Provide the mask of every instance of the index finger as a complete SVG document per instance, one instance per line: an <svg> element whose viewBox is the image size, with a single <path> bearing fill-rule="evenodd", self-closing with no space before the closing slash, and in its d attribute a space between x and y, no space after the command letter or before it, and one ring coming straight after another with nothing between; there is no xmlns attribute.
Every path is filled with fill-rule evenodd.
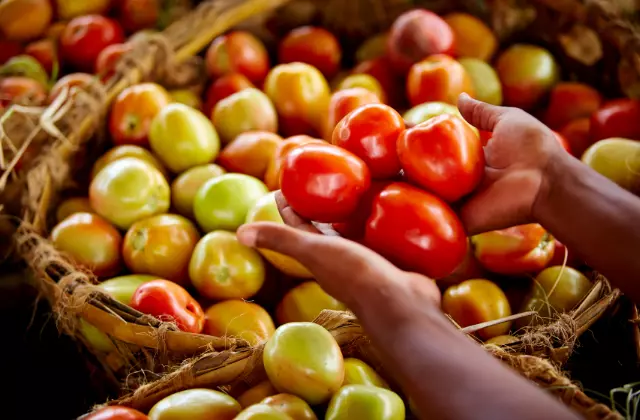
<svg viewBox="0 0 640 420"><path fill-rule="evenodd" d="M312 225L310 221L306 220L297 214L289 205L285 198L282 194L280 190L279 190L274 193L278 210L285 224L295 228L299 229L313 233L320 233L316 227Z"/></svg>

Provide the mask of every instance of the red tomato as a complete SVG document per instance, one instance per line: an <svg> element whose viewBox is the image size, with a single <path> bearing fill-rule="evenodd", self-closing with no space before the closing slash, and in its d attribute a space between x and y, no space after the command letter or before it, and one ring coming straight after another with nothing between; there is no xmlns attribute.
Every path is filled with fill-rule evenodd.
<svg viewBox="0 0 640 420"><path fill-rule="evenodd" d="M145 29L152 28L156 25L160 17L160 0L119 0L118 9L119 20L122 24L125 30L132 33Z"/></svg>
<svg viewBox="0 0 640 420"><path fill-rule="evenodd" d="M352 71L353 74L368 74L375 78L381 85L389 103L393 105L400 103L403 99L403 81L395 75L388 60L384 57L379 57L377 58L365 61L357 65Z"/></svg>
<svg viewBox="0 0 640 420"><path fill-rule="evenodd" d="M65 28L60 38L61 53L65 61L72 65L76 68L85 71L94 72L97 58L103 49L110 45L125 42L124 34L122 29L116 21L99 15L87 15L72 19Z"/></svg>
<svg viewBox="0 0 640 420"><path fill-rule="evenodd" d="M307 144L295 148L286 155L281 170L281 187L282 193L292 208L303 217L314 221L330 223L346 221L351 214L356 210L361 198L370 186L370 175L368 167L360 158L348 151L328 144Z"/></svg>
<svg viewBox="0 0 640 420"><path fill-rule="evenodd" d="M580 118L570 122L560 129L559 133L562 135L569 145L572 153L575 157L580 158L587 149L591 146L592 142L590 135L590 127L591 123L589 118Z"/></svg>
<svg viewBox="0 0 640 420"><path fill-rule="evenodd" d="M240 73L247 77L252 83L259 83L263 81L269 70L269 58L265 47L261 41L250 33L242 31L234 31L216 38L207 50L205 58L207 71L211 77L219 77L225 74L235 72Z"/></svg>
<svg viewBox="0 0 640 420"><path fill-rule="evenodd" d="M566 138L559 133L555 131L552 130L553 133L555 137L562 146L568 153L572 154L572 152L570 148L570 146Z"/></svg>
<svg viewBox="0 0 640 420"><path fill-rule="evenodd" d="M126 88L118 95L112 107L109 122L109 128L113 141L116 145L131 144L148 147L149 143L148 136L151 123L154 117L167 105L171 102L170 96L166 90L157 84L149 83L144 83Z"/></svg>
<svg viewBox="0 0 640 420"><path fill-rule="evenodd" d="M463 262L467 249L467 238L461 222L451 208L436 196L404 183L398 181L388 186L375 198L372 213L367 223L364 244L383 255L402 268L418 272L433 278L441 278L450 274Z"/></svg>
<svg viewBox="0 0 640 420"><path fill-rule="evenodd" d="M148 417L144 414L132 408L121 406L108 406L97 410L83 418L83 420L148 420Z"/></svg>
<svg viewBox="0 0 640 420"><path fill-rule="evenodd" d="M333 229L343 237L356 241L360 241L364 238L367 221L371 215L374 201L379 193L392 183L392 181L372 181L370 187L363 196L355 212L344 222L332 224Z"/></svg>
<svg viewBox="0 0 640 420"><path fill-rule="evenodd" d="M409 180L430 191L449 202L455 202L475 189L481 180L484 173L484 154L480 140L476 134L467 123L457 116L447 114L443 114L428 120L410 129L405 130L398 139L397 148L400 161L405 174Z"/></svg>
<svg viewBox="0 0 640 420"><path fill-rule="evenodd" d="M304 26L292 30L280 43L278 55L280 63L302 62L312 65L322 72L328 78L333 76L339 71L341 56L341 49L337 39L333 34L325 29L311 26Z"/></svg>
<svg viewBox="0 0 640 420"><path fill-rule="evenodd" d="M353 153L364 161L369 168L373 178L382 179L396 176L400 170L400 163L396 149L396 144L399 136L405 128L404 121L401 115L391 107L383 104L368 104L360 107L351 112L340 121L333 131L332 143Z"/></svg>
<svg viewBox="0 0 640 420"><path fill-rule="evenodd" d="M620 137L635 140L640 140L640 100L626 99L617 99L606 103L598 110L591 115L591 138L593 142L604 139L615 137Z"/></svg>
<svg viewBox="0 0 640 420"><path fill-rule="evenodd" d="M337 124L348 114L363 105L376 103L380 103L380 100L375 93L360 87L340 90L332 94L328 108L328 113L325 127L324 138L331 142L333 131Z"/></svg>
<svg viewBox="0 0 640 420"><path fill-rule="evenodd" d="M474 252L477 259L483 267L496 273L510 275L519 275L539 271L546 267L554 255L554 239L538 224L528 224L513 227L506 229L488 232L473 236L471 240L474 247Z"/></svg>
<svg viewBox="0 0 640 420"><path fill-rule="evenodd" d="M54 64L58 62L57 53L57 49L55 41L51 39L42 39L28 44L25 48L25 54L29 55L36 59L39 62L49 75L51 75L53 70Z"/></svg>
<svg viewBox="0 0 640 420"><path fill-rule="evenodd" d="M199 303L183 288L177 284L166 280L158 279L140 285L135 291L131 301L131 307L143 313L151 315L163 321L175 322L180 329L187 332L195 333L199 333L203 330L205 318L203 310Z"/></svg>
<svg viewBox="0 0 640 420"><path fill-rule="evenodd" d="M114 73L116 64L123 54L127 53L133 49L133 45L126 43L120 43L114 44L108 46L101 51L97 58L95 72L101 76L102 80L108 80Z"/></svg>
<svg viewBox="0 0 640 420"><path fill-rule="evenodd" d="M553 256L547 266L549 267L554 266L560 266L564 265L565 257L565 253L567 258L566 265L575 268L579 267L583 264L577 256L572 252L561 242L554 238L554 251Z"/></svg>
<svg viewBox="0 0 640 420"><path fill-rule="evenodd" d="M230 73L222 76L213 82L206 91L205 98L205 105L204 109L205 113L208 117L212 117L212 112L216 104L223 99L242 90L255 87L247 77L239 73Z"/></svg>
<svg viewBox="0 0 640 420"><path fill-rule="evenodd" d="M3 39L0 39L0 65L3 64L10 59L21 54L23 50L21 43L14 41L7 40Z"/></svg>

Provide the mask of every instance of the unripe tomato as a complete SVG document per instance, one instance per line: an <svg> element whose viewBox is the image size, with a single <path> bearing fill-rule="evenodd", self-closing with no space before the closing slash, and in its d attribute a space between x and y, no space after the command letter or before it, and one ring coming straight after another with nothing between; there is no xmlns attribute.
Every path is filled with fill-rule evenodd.
<svg viewBox="0 0 640 420"><path fill-rule="evenodd" d="M297 396L289 394L280 394L266 397L260 404L266 405L276 409L276 410L289 416L293 420L317 420L317 417L307 402Z"/></svg>
<svg viewBox="0 0 640 420"><path fill-rule="evenodd" d="M61 202L58 206L56 213L56 219L58 223L62 222L65 219L73 214L82 212L87 213L92 213L94 212L91 206L88 198L84 197L72 197Z"/></svg>
<svg viewBox="0 0 640 420"><path fill-rule="evenodd" d="M240 31L235 31L216 38L207 50L205 59L208 74L213 77L219 77L232 72L241 73L254 83L260 83L265 77L269 70L269 59L266 49L260 40L248 32Z"/></svg>
<svg viewBox="0 0 640 420"><path fill-rule="evenodd" d="M292 208L303 217L311 220L330 223L345 221L357 208L359 201L370 186L370 171L364 162L355 155L348 151L332 145L308 144L296 148L287 154L282 167L281 178L282 193Z"/></svg>
<svg viewBox="0 0 640 420"><path fill-rule="evenodd" d="M364 244L385 256L398 265L434 278L445 277L455 270L464 260L467 249L467 241L465 232L461 222L450 207L434 195L402 182L395 182L382 190L374 200L372 213L367 223Z"/></svg>
<svg viewBox="0 0 640 420"><path fill-rule="evenodd" d="M405 128L404 121L399 113L389 106L381 104L372 104L359 107L343 118L334 129L332 137L332 143L353 153L364 161L370 170L373 179L383 179L396 176L400 170L400 163L396 149L396 144L400 135Z"/></svg>
<svg viewBox="0 0 640 420"><path fill-rule="evenodd" d="M123 43L125 39L123 30L117 22L111 19L98 15L87 15L74 18L67 25L63 31L60 41L62 55L65 61L80 70L94 73L97 59L103 49L112 44Z"/></svg>
<svg viewBox="0 0 640 420"><path fill-rule="evenodd" d="M51 239L56 248L69 255L78 263L92 270L97 276L102 277L115 275L120 271L121 265L120 250L122 242L122 236L115 228L100 216L90 213L76 213L71 215L54 227L51 233Z"/></svg>
<svg viewBox="0 0 640 420"><path fill-rule="evenodd" d="M284 324L292 322L311 322L324 310L346 310L345 305L328 294L323 290L319 284L314 281L309 281L300 284L293 288L286 294L278 305L276 311L277 320L279 324Z"/></svg>
<svg viewBox="0 0 640 420"><path fill-rule="evenodd" d="M184 286L189 284L188 267L192 252L200 236L194 224L182 216L167 214L162 214L138 221L131 226L125 235L122 252L127 267L134 273L149 274L173 281Z"/></svg>
<svg viewBox="0 0 640 420"><path fill-rule="evenodd" d="M484 153L480 140L467 123L459 117L447 113L428 120L412 128L405 130L398 139L397 145L398 155L405 174L411 181L449 202L454 202L473 191L480 182L484 173Z"/></svg>
<svg viewBox="0 0 640 420"><path fill-rule="evenodd" d="M265 380L250 388L241 394L237 399L240 404L244 409L252 405L260 403L261 401L270 396L278 394L278 392L268 380Z"/></svg>
<svg viewBox="0 0 640 420"><path fill-rule="evenodd" d="M137 158L150 164L161 172L165 178L168 178L168 174L166 169L162 164L149 150L139 146L131 145L121 145L112 148L102 155L94 164L90 176L93 180L101 170L109 164L123 158L130 157Z"/></svg>
<svg viewBox="0 0 640 420"><path fill-rule="evenodd" d="M280 43L278 55L280 63L303 62L311 65L315 67L323 73L325 77L329 78L336 74L339 69L341 57L341 49L337 39L332 33L323 28L308 26L304 26L291 30Z"/></svg>
<svg viewBox="0 0 640 420"><path fill-rule="evenodd" d="M161 110L171 102L170 94L162 87L153 83L145 83L125 88L116 98L112 107L109 122L109 128L113 141L116 145L121 144L133 144L145 147L149 147L149 133L152 121Z"/></svg>
<svg viewBox="0 0 640 420"><path fill-rule="evenodd" d="M256 87L247 78L247 77L239 73L228 73L215 80L208 88L205 94L205 99L204 114L210 117L214 108L218 102L242 90Z"/></svg>
<svg viewBox="0 0 640 420"><path fill-rule="evenodd" d="M354 358L347 358L344 360L345 368L345 376L343 386L356 384L357 385L363 385L372 386L389 389L388 383L370 366L361 360Z"/></svg>
<svg viewBox="0 0 640 420"><path fill-rule="evenodd" d="M200 305L184 288L173 282L161 279L157 279L144 283L137 288L131 300L131 307L143 313L151 315L163 321L175 322L180 330L193 333L200 333L204 326L204 313Z"/></svg>
<svg viewBox="0 0 640 420"><path fill-rule="evenodd" d="M463 328L474 325L507 317L511 315L511 309L506 295L496 284L488 280L481 279L465 280L458 285L451 286L444 292L442 300L442 308L444 312L450 315L455 322ZM478 335L485 340L508 333L512 322L505 322L477 331Z"/></svg>
<svg viewBox="0 0 640 420"><path fill-rule="evenodd" d="M329 404L325 420L369 419L370 420L401 420L405 419L405 408L404 403L400 397L392 391L387 389L372 386L360 385L346 385L333 395Z"/></svg>
<svg viewBox="0 0 640 420"><path fill-rule="evenodd" d="M218 337L237 337L246 340L250 345L255 346L268 339L275 332L275 327L270 315L265 309L257 304L237 299L239 300L228 300L214 304L207 309L205 313L205 325L203 333Z"/></svg>
<svg viewBox="0 0 640 420"><path fill-rule="evenodd" d="M282 412L271 406L264 404L260 403L249 407L242 411L234 420L293 420L290 416Z"/></svg>
<svg viewBox="0 0 640 420"><path fill-rule="evenodd" d="M191 168L180 174L173 182L171 186L171 194L172 204L179 214L194 219L193 205L195 197L201 186L209 180L227 172L217 164L206 164Z"/></svg>
<svg viewBox="0 0 640 420"><path fill-rule="evenodd" d="M97 410L82 418L85 420L148 420L149 418L144 414L132 408L121 406L108 406Z"/></svg>
<svg viewBox="0 0 640 420"><path fill-rule="evenodd" d="M222 392L208 389L189 389L172 394L166 397L155 404L149 412L149 420L176 420L180 419L197 420L231 420L236 419L241 410L240 405L230 396Z"/></svg>

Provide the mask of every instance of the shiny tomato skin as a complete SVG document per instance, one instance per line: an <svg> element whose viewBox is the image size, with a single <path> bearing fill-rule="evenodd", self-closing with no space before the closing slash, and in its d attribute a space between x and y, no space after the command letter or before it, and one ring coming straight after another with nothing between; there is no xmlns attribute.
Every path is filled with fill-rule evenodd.
<svg viewBox="0 0 640 420"><path fill-rule="evenodd" d="M184 286L189 283L189 277L188 268L192 252L200 237L198 231L192 222L181 216L169 214L163 214L144 219L134 223L125 235L122 252L125 263L133 273L149 274L173 281Z"/></svg>
<svg viewBox="0 0 640 420"><path fill-rule="evenodd" d="M54 40L48 39L40 39L42 40L35 41L29 44L25 47L25 54L29 55L35 58L42 66L46 70L47 74L51 75L54 67L54 63L59 65L57 55L57 46Z"/></svg>
<svg viewBox="0 0 640 420"><path fill-rule="evenodd" d="M172 101L169 94L162 86L152 83L144 83L126 88L118 95L112 107L109 122L109 127L113 142L117 145L132 144L144 147L149 147L149 134L151 123L156 115Z"/></svg>
<svg viewBox="0 0 640 420"><path fill-rule="evenodd" d="M205 321L205 315L201 306L184 288L177 284L167 280L159 279L144 283L137 288L131 300L131 307L143 313L151 315L163 321L175 322L180 330L193 333L200 333L203 329Z"/></svg>
<svg viewBox="0 0 640 420"><path fill-rule="evenodd" d="M61 51L64 61L81 70L94 73L97 59L103 49L110 45L125 42L124 32L118 23L114 20L98 15L87 15L72 19L63 31L60 39Z"/></svg>
<svg viewBox="0 0 640 420"><path fill-rule="evenodd" d="M116 43L108 46L101 51L96 60L95 73L101 76L102 80L108 80L115 72L116 65L118 61L124 54L129 52L133 49L133 45L128 43Z"/></svg>
<svg viewBox="0 0 640 420"><path fill-rule="evenodd" d="M375 93L361 87L356 87L337 91L332 94L328 108L328 113L324 130L324 137L327 141L331 141L334 128L348 114L361 106L369 104L382 103Z"/></svg>
<svg viewBox="0 0 640 420"><path fill-rule="evenodd" d="M332 143L353 153L364 161L370 169L371 177L375 179L384 179L396 176L400 170L400 163L396 149L396 144L399 136L405 128L404 120L400 114L392 108L383 104L370 104L359 107L345 116L334 129L332 137Z"/></svg>
<svg viewBox="0 0 640 420"><path fill-rule="evenodd" d="M214 81L208 88L205 94L205 100L204 113L209 117L211 117L216 104L220 101L242 90L255 87L247 77L240 73L229 73L223 75Z"/></svg>
<svg viewBox="0 0 640 420"><path fill-rule="evenodd" d="M280 63L301 62L309 64L315 67L319 70L328 78L334 76L340 68L341 53L341 49L337 39L332 33L323 28L308 26L304 26L293 29L280 43L278 53Z"/></svg>
<svg viewBox="0 0 640 420"><path fill-rule="evenodd" d="M388 186L378 194L374 201L372 213L367 222L364 240L365 245L385 256L400 267L426 275L432 278L441 278L450 274L463 262L467 249L467 239L462 223L450 207L438 197L403 182L395 182Z"/></svg>
<svg viewBox="0 0 640 420"><path fill-rule="evenodd" d="M344 222L332 224L333 229L343 237L356 241L360 241L364 238L367 222L372 212L374 201L378 194L388 186L394 182L392 181L372 180L370 187L365 193L360 201L356 211Z"/></svg>
<svg viewBox="0 0 640 420"><path fill-rule="evenodd" d="M368 168L362 160L350 152L339 147L327 144L305 144L294 149L286 155L282 168L281 177L281 185L282 193L292 208L303 217L314 221L330 223L345 221L356 210L361 198L370 186L370 173Z"/></svg>
<svg viewBox="0 0 640 420"><path fill-rule="evenodd" d="M616 99L606 103L598 110L591 115L591 136L593 142L604 139L617 137L635 140L640 140L640 100L628 99Z"/></svg>
<svg viewBox="0 0 640 420"><path fill-rule="evenodd" d="M268 54L264 45L261 41L249 32L241 31L234 31L217 37L210 45L205 55L207 73L212 77L216 78L228 73L234 72L243 74L253 83L261 83L266 76L269 70L269 59Z"/></svg>
<svg viewBox="0 0 640 420"><path fill-rule="evenodd" d="M454 202L473 191L480 182L484 173L484 153L480 139L467 123L457 116L444 114L428 120L412 128L405 130L398 139L397 148L400 161L405 174L412 182L433 193L448 202Z"/></svg>
<svg viewBox="0 0 640 420"><path fill-rule="evenodd" d="M266 172L264 176L265 183L271 192L281 188L281 174L282 168L286 155L295 148L301 145L310 143L321 144L327 144L323 140L304 135L296 135L298 136L287 137L282 143L278 145L272 160L268 164Z"/></svg>
<svg viewBox="0 0 640 420"><path fill-rule="evenodd" d="M121 406L108 406L97 410L84 417L83 420L148 420L148 417L144 414L132 408Z"/></svg>

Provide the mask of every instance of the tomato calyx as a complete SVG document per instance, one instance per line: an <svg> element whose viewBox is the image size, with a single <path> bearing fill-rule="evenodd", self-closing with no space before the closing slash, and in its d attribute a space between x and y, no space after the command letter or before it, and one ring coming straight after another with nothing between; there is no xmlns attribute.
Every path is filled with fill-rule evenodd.
<svg viewBox="0 0 640 420"><path fill-rule="evenodd" d="M132 135L137 133L140 129L141 123L141 119L137 115L133 114L127 114L123 122L124 129L122 130L128 135Z"/></svg>

